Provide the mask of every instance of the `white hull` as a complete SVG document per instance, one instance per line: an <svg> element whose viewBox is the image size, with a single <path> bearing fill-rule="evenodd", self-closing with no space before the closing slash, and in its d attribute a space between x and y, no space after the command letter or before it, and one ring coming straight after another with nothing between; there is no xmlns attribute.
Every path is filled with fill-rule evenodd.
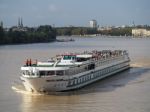
<svg viewBox="0 0 150 112"><path fill-rule="evenodd" d="M56 76L38 77L32 77L34 78L28 77L30 78L21 76L21 80L22 80L25 87L27 91L35 92L39 92L56 91L63 91L75 89L80 88L96 81L101 79L119 72L129 68L129 61L131 61L127 58L125 58L125 59L116 63L115 62L102 66L100 66L92 70L85 72L74 75L66 76Z"/></svg>

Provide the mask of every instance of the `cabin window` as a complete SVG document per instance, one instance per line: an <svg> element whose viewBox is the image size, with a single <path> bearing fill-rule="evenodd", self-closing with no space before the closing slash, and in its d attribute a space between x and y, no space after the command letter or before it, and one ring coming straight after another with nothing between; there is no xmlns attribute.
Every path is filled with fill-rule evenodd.
<svg viewBox="0 0 150 112"><path fill-rule="evenodd" d="M74 84L77 84L77 79L74 79Z"/></svg>
<svg viewBox="0 0 150 112"><path fill-rule="evenodd" d="M56 71L56 75L64 75L64 71Z"/></svg>
<svg viewBox="0 0 150 112"><path fill-rule="evenodd" d="M45 71L41 71L39 72L40 76L45 76Z"/></svg>
<svg viewBox="0 0 150 112"><path fill-rule="evenodd" d="M25 75L29 75L28 71L22 71L22 74Z"/></svg>
<svg viewBox="0 0 150 112"><path fill-rule="evenodd" d="M85 80L84 79L84 75L82 78L83 83Z"/></svg>
<svg viewBox="0 0 150 112"><path fill-rule="evenodd" d="M26 75L26 72L22 72L23 75Z"/></svg>
<svg viewBox="0 0 150 112"><path fill-rule="evenodd" d="M91 58L83 58L79 57L75 59L78 61L76 62L81 62L89 60Z"/></svg>
<svg viewBox="0 0 150 112"><path fill-rule="evenodd" d="M70 85L73 85L74 84L74 80L72 79L70 83Z"/></svg>
<svg viewBox="0 0 150 112"><path fill-rule="evenodd" d="M71 60L71 56L64 56L64 58L62 59L67 60Z"/></svg>
<svg viewBox="0 0 150 112"><path fill-rule="evenodd" d="M72 60L75 60L77 58L74 56L72 56Z"/></svg>
<svg viewBox="0 0 150 112"><path fill-rule="evenodd" d="M95 64L92 64L88 65L88 70L91 70L95 68Z"/></svg>
<svg viewBox="0 0 150 112"><path fill-rule="evenodd" d="M78 78L78 83L80 83L80 78Z"/></svg>
<svg viewBox="0 0 150 112"><path fill-rule="evenodd" d="M23 75L30 75L28 76L33 75L33 73L27 70L25 71L23 71Z"/></svg>
<svg viewBox="0 0 150 112"><path fill-rule="evenodd" d="M47 73L48 77L50 75L55 75L55 71L48 71Z"/></svg>

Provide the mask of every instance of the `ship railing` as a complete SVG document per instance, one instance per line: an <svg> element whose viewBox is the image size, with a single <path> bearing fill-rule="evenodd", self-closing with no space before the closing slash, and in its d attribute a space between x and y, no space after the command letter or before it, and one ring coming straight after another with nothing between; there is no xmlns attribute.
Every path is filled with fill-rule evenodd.
<svg viewBox="0 0 150 112"><path fill-rule="evenodd" d="M90 62L85 62L84 64L75 66L76 67L72 67L64 72L66 73L64 74L68 75L72 75L84 72L88 70L88 65L92 64L93 62L94 64L94 60L92 59L90 60L88 61Z"/></svg>
<svg viewBox="0 0 150 112"><path fill-rule="evenodd" d="M112 63L123 60L124 58L125 60L125 56L124 55L120 55L120 56L111 57L109 58L101 59L96 61L96 67L101 66L102 66Z"/></svg>
<svg viewBox="0 0 150 112"><path fill-rule="evenodd" d="M95 63L95 65L96 67L101 66L107 65L108 64L115 63L115 62L123 60L125 58L124 55L119 55L121 56L112 57L105 59L98 60L96 61L95 59L91 59L89 63L84 63L86 64L76 66L69 69L65 71L65 74L68 75L73 75L84 72L88 71L88 67L87 69L88 65L89 65L93 63Z"/></svg>

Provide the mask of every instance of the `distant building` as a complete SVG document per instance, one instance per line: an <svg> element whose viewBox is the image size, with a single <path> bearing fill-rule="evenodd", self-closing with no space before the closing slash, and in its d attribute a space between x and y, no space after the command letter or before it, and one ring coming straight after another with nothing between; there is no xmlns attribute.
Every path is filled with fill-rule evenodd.
<svg viewBox="0 0 150 112"><path fill-rule="evenodd" d="M95 20L90 20L89 23L90 23L90 27L93 28L97 28L97 21Z"/></svg>
<svg viewBox="0 0 150 112"><path fill-rule="evenodd" d="M141 29L137 28L134 28L136 29L132 29L132 35L135 36L143 36L147 37L150 36L150 30L139 28Z"/></svg>
<svg viewBox="0 0 150 112"><path fill-rule="evenodd" d="M110 26L106 26L104 27L100 27L99 26L98 31L106 31L104 30L109 31L113 29L111 26Z"/></svg>
<svg viewBox="0 0 150 112"><path fill-rule="evenodd" d="M3 22L1 20L0 25L3 29Z"/></svg>
<svg viewBox="0 0 150 112"><path fill-rule="evenodd" d="M14 26L12 27L12 31L22 31L26 32L27 30L27 28L25 27L23 27L23 19L22 18L18 18L18 26Z"/></svg>
<svg viewBox="0 0 150 112"><path fill-rule="evenodd" d="M19 17L18 20L18 27L23 27L23 22L22 18Z"/></svg>

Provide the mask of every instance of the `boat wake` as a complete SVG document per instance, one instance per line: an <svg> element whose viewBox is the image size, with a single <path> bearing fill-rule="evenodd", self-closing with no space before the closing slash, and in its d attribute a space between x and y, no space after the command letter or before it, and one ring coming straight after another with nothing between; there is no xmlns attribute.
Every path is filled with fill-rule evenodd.
<svg viewBox="0 0 150 112"><path fill-rule="evenodd" d="M140 67L144 68L142 67L146 68L150 68L150 63L148 63L144 61L141 61L137 62L133 62L129 65L132 67L139 67L142 68Z"/></svg>
<svg viewBox="0 0 150 112"><path fill-rule="evenodd" d="M132 67L143 67L143 65L138 63L133 63L129 65Z"/></svg>
<svg viewBox="0 0 150 112"><path fill-rule="evenodd" d="M13 85L12 88L14 91L20 93L30 95L42 95L44 94L37 93L33 93L25 90L25 87L21 84L16 84L18 85Z"/></svg>

